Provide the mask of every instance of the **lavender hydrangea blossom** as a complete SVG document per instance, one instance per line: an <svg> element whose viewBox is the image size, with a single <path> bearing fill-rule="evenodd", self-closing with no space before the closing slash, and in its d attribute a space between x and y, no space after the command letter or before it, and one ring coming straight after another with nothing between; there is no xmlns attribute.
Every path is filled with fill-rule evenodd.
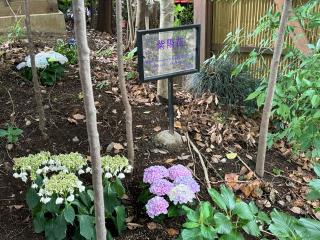
<svg viewBox="0 0 320 240"><path fill-rule="evenodd" d="M169 173L169 178L174 181L177 178L181 177L185 177L189 176L192 177L192 174L190 170L184 166L180 164L172 166L168 169Z"/></svg>
<svg viewBox="0 0 320 240"><path fill-rule="evenodd" d="M153 166L146 168L144 171L143 182L151 184L161 179L168 177L169 175L168 169L162 166Z"/></svg>
<svg viewBox="0 0 320 240"><path fill-rule="evenodd" d="M158 196L162 196L167 195L174 186L174 184L169 181L165 179L161 179L153 183L150 187L150 192Z"/></svg>
<svg viewBox="0 0 320 240"><path fill-rule="evenodd" d="M149 217L153 218L161 214L167 214L168 210L169 204L163 197L155 196L148 201L146 205L147 213Z"/></svg>
<svg viewBox="0 0 320 240"><path fill-rule="evenodd" d="M179 177L175 179L174 184L175 185L177 185L182 184L187 186L193 193L197 193L200 192L200 187L198 183L196 182L192 176L182 176L184 177Z"/></svg>
<svg viewBox="0 0 320 240"><path fill-rule="evenodd" d="M175 204L173 205L181 204L185 204L189 202L192 202L195 197L195 193L187 186L183 184L179 184L172 188L168 195L169 199Z"/></svg>

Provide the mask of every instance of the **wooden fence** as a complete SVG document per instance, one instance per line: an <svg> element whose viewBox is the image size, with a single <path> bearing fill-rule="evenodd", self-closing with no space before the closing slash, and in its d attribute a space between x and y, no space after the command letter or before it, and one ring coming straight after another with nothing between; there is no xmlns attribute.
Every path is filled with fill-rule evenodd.
<svg viewBox="0 0 320 240"><path fill-rule="evenodd" d="M200 9L200 5L204 6L204 2L208 2L206 6L210 8L210 12L206 14L200 14L195 16L195 21L206 27L201 29L205 31L206 37L206 45L208 45L207 52L202 54L202 56L208 57L214 53L218 53L221 49L228 33L237 31L235 29L241 29L246 36L253 31L261 17L265 16L270 8L276 9L276 5L275 2L279 2L282 0L236 0L238 1L228 0L211 1L203 0L195 0L195 11L205 11ZM272 37L271 32L261 33L257 38L246 38L240 49L241 54L238 60L240 61L244 61L252 50L259 47L259 44L262 39L271 39ZM264 62L258 62L257 67L261 69L264 65L264 71L268 71L265 66L270 66L273 51L265 51ZM307 38L310 43L315 43L320 37L320 28L306 33ZM293 0L293 5L295 6L300 5L306 2L306 0ZM286 41L292 45L292 38L287 37ZM316 10L320 12L320 3ZM199 4L198 10L197 8L197 4Z"/></svg>

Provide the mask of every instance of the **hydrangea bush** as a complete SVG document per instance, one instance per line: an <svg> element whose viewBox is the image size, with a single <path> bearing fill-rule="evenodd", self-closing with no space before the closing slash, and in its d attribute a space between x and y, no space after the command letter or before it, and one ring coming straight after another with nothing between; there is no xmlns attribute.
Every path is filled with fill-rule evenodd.
<svg viewBox="0 0 320 240"><path fill-rule="evenodd" d="M27 204L32 212L34 228L37 233L44 232L47 239L59 240L66 238L67 228L71 228L74 234L73 239L94 239L94 206L93 187L81 176L93 174L89 163L85 157L78 153L74 153L53 155L48 152L41 152L37 154L31 154L26 157L16 158L14 166L14 178L20 178L24 183L31 183L26 196ZM125 173L131 172L132 168L126 158L121 156L110 157L110 156L102 157L104 177L105 212L106 218L111 225L116 231L108 231L111 237L111 232L120 234L125 228L125 208L121 203L121 199L126 192L120 180L125 177Z"/></svg>
<svg viewBox="0 0 320 240"><path fill-rule="evenodd" d="M53 51L49 51L47 52L41 52L35 55L35 64L37 69L40 82L44 85L49 85L49 86L53 85L56 81L62 77L64 73L66 63L68 62L68 58L61 54L57 52ZM31 62L30 56L27 56L24 61L16 66L17 70L21 71L22 74L27 80L32 81L32 77Z"/></svg>
<svg viewBox="0 0 320 240"><path fill-rule="evenodd" d="M174 165L168 169L163 166L153 166L149 167L144 170L143 182L149 185L149 192L154 196L147 201L146 207L147 213L149 217L154 218L163 214L168 214L168 216L172 216L179 215L179 210L181 206L185 204L192 203L200 189L199 185L194 179L190 170L183 165L177 164L179 165Z"/></svg>

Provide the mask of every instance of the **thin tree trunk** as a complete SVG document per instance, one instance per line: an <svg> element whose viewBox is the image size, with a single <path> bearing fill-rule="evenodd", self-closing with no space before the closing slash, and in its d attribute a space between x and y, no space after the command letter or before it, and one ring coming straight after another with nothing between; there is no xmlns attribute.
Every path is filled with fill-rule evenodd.
<svg viewBox="0 0 320 240"><path fill-rule="evenodd" d="M145 25L145 17L146 5L146 1L144 0L137 0L136 11L135 31L134 36L134 46L136 42L136 34L137 30L139 30L144 29Z"/></svg>
<svg viewBox="0 0 320 240"><path fill-rule="evenodd" d="M86 24L84 2L83 0L73 0L74 24L75 34L78 45L79 67L81 84L84 95L84 104L86 116L86 121L87 131L90 148L90 153L92 164L92 177L94 193L95 218L96 220L96 235L98 240L105 240L106 238L105 218L104 209L103 189L102 178L102 171L101 164L99 136L97 127L96 110L94 102L93 87L92 89L90 62L90 52L87 41L86 30Z"/></svg>
<svg viewBox="0 0 320 240"><path fill-rule="evenodd" d="M40 87L35 61L35 56L32 35L30 17L30 7L29 0L25 0L24 4L25 10L25 23L27 31L28 42L29 48L29 53L31 62L32 74L32 79L35 96L36 103L37 109L39 116L39 128L45 140L47 137L47 135L45 131L45 125L46 121L45 116Z"/></svg>
<svg viewBox="0 0 320 240"><path fill-rule="evenodd" d="M102 32L106 32L110 34L112 34L112 0L98 0L98 7L97 26L97 30Z"/></svg>
<svg viewBox="0 0 320 240"><path fill-rule="evenodd" d="M126 0L127 6L128 21L129 31L129 38L128 42L130 47L133 43L134 39L134 32L133 21L132 8L131 4L132 6L132 1L130 0Z"/></svg>
<svg viewBox="0 0 320 240"><path fill-rule="evenodd" d="M160 3L160 28L164 28L171 27L173 26L174 18L174 0L161 0ZM167 78L166 80L161 80L157 81L157 93L158 97L166 99L168 99L168 82Z"/></svg>
<svg viewBox="0 0 320 240"><path fill-rule="evenodd" d="M118 65L118 75L120 88L121 92L122 100L125 110L126 126L126 134L128 146L128 158L132 166L134 166L134 145L133 141L132 118L132 111L131 106L128 99L127 91L124 77L123 56L123 51L122 28L121 24L122 20L122 5L121 0L116 0L116 5L117 39L117 43Z"/></svg>
<svg viewBox="0 0 320 240"><path fill-rule="evenodd" d="M275 89L278 72L279 64L281 56L283 45L285 33L285 29L288 21L289 11L292 3L291 0L286 0L284 6L282 13L281 18L278 34L275 44L274 52L272 60L271 65L269 80L267 91L267 94L264 106L262 118L260 128L259 141L257 159L256 164L256 168L255 170L258 176L263 177L264 173L265 158L266 154L267 144L267 138L269 123L272 107L273 98Z"/></svg>

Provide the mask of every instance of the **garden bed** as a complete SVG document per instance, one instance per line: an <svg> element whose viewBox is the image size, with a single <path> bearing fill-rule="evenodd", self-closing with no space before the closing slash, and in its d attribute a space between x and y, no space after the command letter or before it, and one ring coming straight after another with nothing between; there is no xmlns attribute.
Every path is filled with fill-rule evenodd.
<svg viewBox="0 0 320 240"><path fill-rule="evenodd" d="M37 123L32 84L23 81L14 68L26 55L26 43L20 42L8 47L0 71L0 128L4 128L6 123L13 119L17 127L23 129L23 134L16 145L8 148L5 140L0 138L0 223L1 239L8 240L21 239L44 239L43 235L34 233L31 216L25 203L25 185L12 177L13 158L43 151L49 151L54 154L76 152L89 155L86 127L84 120L74 116L77 114L84 115L80 81L76 67L68 67L66 75L52 87L42 87L42 94L46 111L48 140L43 140ZM131 177L127 177L124 184L127 191L127 197L124 201L127 208L128 229L116 239L169 239L177 237L183 219L170 219L161 224L153 223L137 200L144 169L152 165L163 165L168 166L179 163L189 167L201 184L202 192L198 195L202 199L209 199L205 189L203 171L196 155L187 145L173 152L169 152L153 144L151 139L159 130L167 129L166 105L157 103L154 85L140 85L135 79L127 81L133 110L134 141L136 146L135 171ZM188 132L189 136L210 163L207 167L213 187L228 183L224 175L232 173L241 176L245 162L249 168L254 169L254 160L257 149L256 145L259 121L243 116L240 112L235 113L222 106L216 105L214 100L208 96L195 100L188 94L179 90L177 94L176 129L183 135ZM267 173L261 187L261 194L245 198L239 189L237 194L245 200L254 199L258 205L268 212L274 207L300 215L312 215L313 210L304 198L307 183L312 177L308 163L303 157L294 162L290 157L290 150L284 143L279 143L278 148L270 150L267 155L266 169ZM124 114L117 82L116 54L114 50L109 57L99 57L92 53L92 66L95 97L102 154L126 154L125 150L114 149L107 153L108 146L113 142L121 144L125 148L126 139ZM114 39L108 36L103 36L91 31L89 35L91 49L95 51L114 45ZM48 36L36 41L38 49L53 46L54 41ZM233 160L226 157L226 153L236 153L240 157ZM134 71L132 64L127 64L127 72ZM256 178L252 177L246 180L248 184ZM100 85L105 81L106 85Z"/></svg>

